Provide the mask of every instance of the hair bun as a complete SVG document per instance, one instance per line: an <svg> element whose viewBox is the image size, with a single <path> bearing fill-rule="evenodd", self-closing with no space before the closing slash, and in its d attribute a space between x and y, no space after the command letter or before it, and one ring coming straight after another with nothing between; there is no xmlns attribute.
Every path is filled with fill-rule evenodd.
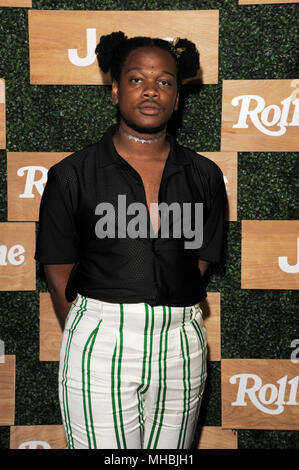
<svg viewBox="0 0 299 470"><path fill-rule="evenodd" d="M111 61L114 48L123 42L127 40L127 36L123 32L119 31L120 32L114 32L108 35L101 36L100 40L95 50L99 66L104 73L107 73L110 69Z"/></svg>
<svg viewBox="0 0 299 470"><path fill-rule="evenodd" d="M197 72L200 67L200 55L197 49L195 44L187 39L180 39L176 45L176 48L182 48L183 50L178 58L178 62L180 67L181 73L181 79L184 80L184 79L196 76Z"/></svg>

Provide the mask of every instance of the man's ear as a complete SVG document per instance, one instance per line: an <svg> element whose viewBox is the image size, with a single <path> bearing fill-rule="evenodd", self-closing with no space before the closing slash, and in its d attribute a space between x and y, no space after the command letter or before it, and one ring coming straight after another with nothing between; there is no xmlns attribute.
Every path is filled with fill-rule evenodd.
<svg viewBox="0 0 299 470"><path fill-rule="evenodd" d="M178 109L179 105L179 93L178 91L176 98L174 107L174 111L176 111Z"/></svg>
<svg viewBox="0 0 299 470"><path fill-rule="evenodd" d="M114 79L112 82L112 99L114 104L118 104L118 84L116 80Z"/></svg>

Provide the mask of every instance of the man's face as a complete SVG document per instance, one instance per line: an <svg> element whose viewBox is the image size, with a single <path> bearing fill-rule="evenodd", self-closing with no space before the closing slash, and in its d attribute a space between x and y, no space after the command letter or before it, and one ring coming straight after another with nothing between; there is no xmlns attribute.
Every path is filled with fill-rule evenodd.
<svg viewBox="0 0 299 470"><path fill-rule="evenodd" d="M174 60L170 53L159 48L140 47L131 52L123 65L119 82L113 81L112 86L112 97L115 104L118 104L123 127L130 131L130 128L142 133L153 133L158 131L164 129L173 112L178 106L178 90L176 76L176 65Z"/></svg>

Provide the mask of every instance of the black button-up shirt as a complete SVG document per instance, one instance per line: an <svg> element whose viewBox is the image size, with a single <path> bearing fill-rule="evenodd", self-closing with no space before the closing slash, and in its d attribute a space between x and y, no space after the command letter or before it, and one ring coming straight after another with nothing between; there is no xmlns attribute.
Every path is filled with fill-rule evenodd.
<svg viewBox="0 0 299 470"><path fill-rule="evenodd" d="M120 231L118 236L118 217L124 217L123 209L119 210L119 195L125 195L127 205L138 202L147 206L144 185L139 174L115 149L112 138L118 126L114 125L109 128L100 141L63 159L49 169L47 182L41 199L37 242L35 259L44 264L75 264L66 288L66 297L70 302L78 292L84 296L115 303L132 303L145 302L150 305L189 306L204 299L206 294L198 264L198 258L213 262L220 261L222 248L223 230L226 212L226 194L222 171L214 162L178 144L171 135L166 136L170 141L170 152L166 161L159 190L158 202L188 204L203 203L203 227L196 227L202 231L202 246L190 249L183 243L190 240L183 231L181 237L173 236L170 217L169 237L162 236L161 227L155 236L150 236L150 216L147 208L147 236L133 238ZM99 238L95 229L100 217L96 210L97 205L102 202L110 203L115 211L115 237ZM126 223L135 216L127 214Z"/></svg>

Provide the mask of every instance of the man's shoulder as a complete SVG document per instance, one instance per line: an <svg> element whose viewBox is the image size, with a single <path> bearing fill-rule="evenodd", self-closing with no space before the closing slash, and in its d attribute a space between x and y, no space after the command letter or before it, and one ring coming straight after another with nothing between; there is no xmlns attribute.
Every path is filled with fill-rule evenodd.
<svg viewBox="0 0 299 470"><path fill-rule="evenodd" d="M68 155L50 167L48 173L48 180L54 178L58 182L60 187L64 190L67 188L77 188L82 174L93 174L97 159L99 142L96 142L85 147Z"/></svg>
<svg viewBox="0 0 299 470"><path fill-rule="evenodd" d="M105 161L105 155L109 155L111 151L109 144L112 138L113 133L116 125L112 125L107 129L99 139L95 142L87 145L81 149L70 154L51 167L52 171L55 171L59 173L62 173L67 170L87 174L90 172L94 172L95 167L101 162L101 158Z"/></svg>
<svg viewBox="0 0 299 470"><path fill-rule="evenodd" d="M85 147L70 154L65 157L51 167L60 172L70 167L76 168L80 168L84 163L87 158L89 161L96 159L98 154L98 150L99 142L94 143L90 144Z"/></svg>
<svg viewBox="0 0 299 470"><path fill-rule="evenodd" d="M178 144L180 150L186 157L191 163L194 169L209 177L215 177L223 175L222 171L218 165L211 159L203 155L199 152L197 152L184 145Z"/></svg>

